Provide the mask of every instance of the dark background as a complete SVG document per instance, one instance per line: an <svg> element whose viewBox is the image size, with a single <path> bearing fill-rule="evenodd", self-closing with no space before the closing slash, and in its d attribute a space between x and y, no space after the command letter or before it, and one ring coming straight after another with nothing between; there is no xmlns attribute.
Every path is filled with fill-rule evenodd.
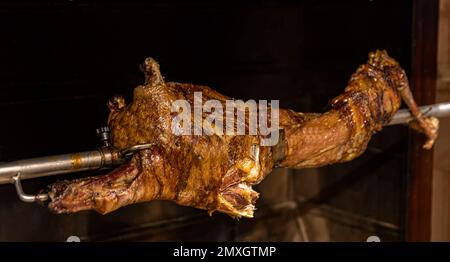
<svg viewBox="0 0 450 262"><path fill-rule="evenodd" d="M32 157L95 149L99 144L94 129L106 124L108 99L117 93L130 99L134 87L144 81L138 65L149 55L160 62L162 73L168 81L188 82L207 85L229 96L244 99L279 99L281 106L305 112L324 112L329 100L340 93L359 64L365 63L368 53L376 49L385 49L409 71L411 62L411 1L362 0L358 1L216 1L115 1L109 2L73 1L36 2L1 1L0 7L0 162ZM256 219L234 220L222 214L215 214L210 218L204 212L159 201L126 207L106 216L86 212L70 215L53 215L40 206L23 203L18 200L11 185L0 185L0 241L64 241L69 235L78 235L84 240L338 240L363 241L374 233L387 240L404 240L405 187L407 140L406 128L390 126L374 137L367 152L360 158L350 163L309 170L277 170L260 185L261 197ZM51 177L24 182L25 192L36 192L58 178Z"/></svg>

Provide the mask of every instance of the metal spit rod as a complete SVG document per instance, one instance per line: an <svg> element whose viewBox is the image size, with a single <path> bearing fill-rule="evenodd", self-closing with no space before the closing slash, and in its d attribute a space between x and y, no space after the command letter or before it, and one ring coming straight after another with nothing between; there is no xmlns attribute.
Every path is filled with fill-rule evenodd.
<svg viewBox="0 0 450 262"><path fill-rule="evenodd" d="M15 183L14 176L20 173L20 180L54 175L72 173L76 172L106 168L110 168L123 162L124 160L138 151L151 148L154 144L141 144L120 150L113 149L109 147L104 147L97 150L70 154L58 155L21 160L15 161L0 165L0 184Z"/></svg>
<svg viewBox="0 0 450 262"><path fill-rule="evenodd" d="M153 144L144 144L136 145L120 150L112 148L110 142L110 130L108 126L97 129L97 135L99 136L103 146L97 150L68 154L49 156L15 161L3 164L0 164L0 184L14 183L18 192L19 196L26 200L27 196L22 192L21 187L20 180L54 175L71 173L90 170L109 168L121 163L136 152L140 150L152 148ZM33 196L29 196L28 202L33 202Z"/></svg>
<svg viewBox="0 0 450 262"><path fill-rule="evenodd" d="M450 117L450 102L445 102L447 103L442 103L430 105L422 106L421 105L420 110L424 116L433 116L439 118L446 117ZM394 116L392 120L388 125L406 124L413 120L414 118L408 109L400 109Z"/></svg>
<svg viewBox="0 0 450 262"><path fill-rule="evenodd" d="M26 179L76 172L95 169L100 169L100 168L113 165L114 162L118 160L117 153L111 150L102 148L98 150L78 153L49 156L15 161L0 165L0 184L12 183L12 177L19 173L22 180Z"/></svg>
<svg viewBox="0 0 450 262"><path fill-rule="evenodd" d="M20 180L40 177L63 174L112 167L117 164L121 163L125 159L137 151L149 148L153 146L152 144L137 145L121 150L111 149L109 141L109 128L102 128L98 132L105 146L97 150L78 153L51 156L15 161L3 164L0 164L0 184L14 183L13 177L20 173ZM425 116L446 117L450 116L450 102L419 107ZM402 109L395 114L392 121L387 125L405 124L414 119L408 109Z"/></svg>

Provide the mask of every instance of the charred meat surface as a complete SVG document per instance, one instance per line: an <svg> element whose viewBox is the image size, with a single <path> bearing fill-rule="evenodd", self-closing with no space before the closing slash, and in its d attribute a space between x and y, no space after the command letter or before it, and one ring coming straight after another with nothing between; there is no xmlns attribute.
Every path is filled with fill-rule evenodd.
<svg viewBox="0 0 450 262"><path fill-rule="evenodd" d="M281 145L282 157L274 148L260 145L261 135L200 135L180 136L172 133L172 121L175 116L171 110L172 103L177 100L187 100L191 106L194 102L194 92L202 92L203 101L213 99L224 103L229 98L205 86L165 82L160 72L158 63L149 57L142 66L145 76L145 83L135 88L133 101L127 105L122 97L115 97L109 102L110 113L108 122L112 132L112 143L115 148L122 149L138 144L153 143L153 147L135 154L132 159L107 175L68 181L57 182L49 187L48 192L51 199L48 208L57 213L70 213L90 209L105 214L124 206L139 202L155 200L171 200L179 204L207 210L211 213L215 211L223 212L235 217L252 217L258 193L251 188L269 174L274 166L297 168L314 167L351 160L363 153L372 135L388 123L399 107L402 97L416 118L414 127L428 136L429 140L424 147L430 148L437 136L438 120L421 116L412 97L405 74L396 61L389 57L385 51L370 53L368 62L360 67L352 76L343 94L333 99L328 112L322 114L300 113L289 110L279 109L280 128L285 132Z"/></svg>

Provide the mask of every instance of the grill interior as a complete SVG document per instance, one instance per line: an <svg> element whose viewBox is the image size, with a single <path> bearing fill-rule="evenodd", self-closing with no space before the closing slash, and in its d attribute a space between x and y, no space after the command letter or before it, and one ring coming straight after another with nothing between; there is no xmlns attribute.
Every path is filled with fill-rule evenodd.
<svg viewBox="0 0 450 262"><path fill-rule="evenodd" d="M208 85L224 94L241 99L280 99L280 106L304 112L324 112L329 99L342 92L352 72L366 60L368 52L377 49L386 49L409 73L411 61L411 36L412 6L410 1L319 1L253 1L246 3L220 1L213 4L206 1L150 1L146 2L118 1L109 4L72 1L42 4L31 1L26 4L4 1L0 6L1 35L0 48L0 118L3 123L0 129L0 162L32 157L89 150L99 145L94 129L106 124L108 111L106 105L109 98L116 94L124 95L129 102L134 87L144 80L138 66L149 55L160 62L162 72L167 80ZM407 169L408 133L406 127L387 127L374 138L363 156L349 163L305 170L277 169L256 188L261 193L255 218L236 220L220 213L209 217L206 212L161 201L128 206L106 216L85 212L69 215L53 215L42 207L19 202L11 185L0 185L0 241L64 241L68 236L77 235L84 241L164 241L168 240L197 241L364 241L369 235L378 235L382 240L405 240L406 177ZM35 192L59 178L49 177L23 182L25 192ZM101 172L58 177L72 178Z"/></svg>

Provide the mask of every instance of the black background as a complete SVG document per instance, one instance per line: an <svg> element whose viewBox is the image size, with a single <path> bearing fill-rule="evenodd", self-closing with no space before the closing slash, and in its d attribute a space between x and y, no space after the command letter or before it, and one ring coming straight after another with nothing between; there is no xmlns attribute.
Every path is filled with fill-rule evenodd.
<svg viewBox="0 0 450 262"><path fill-rule="evenodd" d="M134 87L144 81L138 65L149 55L160 62L162 73L168 81L188 82L207 85L229 96L245 99L279 99L281 106L301 111L322 112L326 109L327 101L341 92L357 66L365 62L369 52L378 49L385 49L409 71L411 47L411 1L333 1L329 0L313 1L121 1L74 1L1 1L0 9L0 162L38 156L91 150L99 145L94 129L106 124L108 112L106 104L111 95L122 94L129 100ZM36 205L19 202L11 185L1 185L0 190L0 240L60 241L72 233L89 224L88 232L97 233L125 227L130 223L142 224L144 215L135 207L127 207L111 216L87 215L57 216ZM404 155L406 140L404 128L390 128L371 144L384 146L383 141L395 140L394 154ZM35 192L57 179L52 177L23 183L27 192ZM401 168L404 164L401 157L396 163ZM133 223L125 211L135 216ZM392 205L398 205L401 199L397 198ZM393 220L401 221L397 212Z"/></svg>

